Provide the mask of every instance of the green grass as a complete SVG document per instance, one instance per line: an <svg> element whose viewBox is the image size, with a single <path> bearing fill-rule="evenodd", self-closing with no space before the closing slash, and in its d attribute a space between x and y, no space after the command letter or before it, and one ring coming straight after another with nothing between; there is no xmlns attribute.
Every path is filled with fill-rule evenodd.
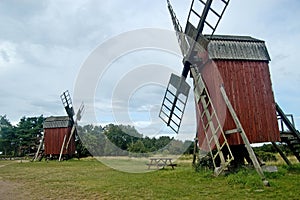
<svg viewBox="0 0 300 200"><path fill-rule="evenodd" d="M72 160L61 162L54 161L44 162L33 162L21 163L9 161L0 161L0 181L7 183L13 186L6 196L11 195L12 199L20 198L25 199L222 199L299 199L300 177L300 165L297 164L292 167L288 167L283 165L278 166L279 171L275 173L265 173L272 187L264 187L259 177L254 170L244 169L236 173L225 176L213 177L211 171L205 171L195 172L190 163L177 161L178 165L175 170L167 169L143 173L128 173L119 171L112 169L93 159L87 160Z"/></svg>

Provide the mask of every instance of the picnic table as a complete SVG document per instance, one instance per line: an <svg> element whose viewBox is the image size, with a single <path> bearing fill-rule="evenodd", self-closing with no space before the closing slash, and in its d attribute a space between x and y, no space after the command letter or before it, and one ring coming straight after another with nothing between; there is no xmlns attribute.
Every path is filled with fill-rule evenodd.
<svg viewBox="0 0 300 200"><path fill-rule="evenodd" d="M148 165L148 169L150 169L152 166L156 168L157 169L163 168L167 166L173 167L172 168L173 170L176 165L177 167L177 164L175 164L172 162L172 158L150 158L150 162L146 165Z"/></svg>

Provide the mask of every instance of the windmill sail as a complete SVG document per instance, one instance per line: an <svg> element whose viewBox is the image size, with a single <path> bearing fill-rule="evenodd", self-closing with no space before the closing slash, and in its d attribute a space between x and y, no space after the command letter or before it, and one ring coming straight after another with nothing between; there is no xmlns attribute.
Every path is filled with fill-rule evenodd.
<svg viewBox="0 0 300 200"><path fill-rule="evenodd" d="M74 112L73 106L72 104L72 100L69 92L68 90L64 92L62 92L64 93L60 96L65 109L68 115L73 122L73 117L75 113Z"/></svg>
<svg viewBox="0 0 300 200"><path fill-rule="evenodd" d="M213 0L193 0L190 9L187 22L184 34L180 24L171 5L169 0L167 0L168 7L176 33L178 41L182 54L184 58L183 62L184 66L181 76L179 77L173 74L171 76L169 82L163 101L159 116L167 123L167 126L170 126L177 134L181 123L187 100L190 86L188 84L185 80L190 70L192 63L195 62L195 53L200 50L196 48L196 43L199 42L202 46L207 47L208 42L202 35L203 30L208 26L212 30L210 35L213 35L226 8L230 0L218 0L219 2L223 2L221 6L217 4L217 8L211 8L216 4L213 4ZM199 5L202 6L202 13L201 15L197 12ZM214 21L210 22L207 18L214 15ZM176 91L170 92L172 87ZM173 98L169 98L170 95ZM182 98L184 99L182 102Z"/></svg>
<svg viewBox="0 0 300 200"><path fill-rule="evenodd" d="M174 29L176 32L176 34L181 51L183 56L186 56L189 48L187 40L184 33L183 32L182 26L181 26L171 5L169 0L167 0L168 5L168 9L170 13L174 28Z"/></svg>
<svg viewBox="0 0 300 200"><path fill-rule="evenodd" d="M62 145L60 154L59 159L60 162L61 158L64 149L66 149L66 151L69 147L69 145L74 134L76 134L76 130L77 122L80 121L81 118L84 111L84 104L82 103L79 108L76 114L75 121L73 117L75 114L73 106L71 97L69 92L68 90L64 92L63 93L60 97L68 116L70 119L72 123L71 133L70 134L68 138L65 136L64 141Z"/></svg>
<svg viewBox="0 0 300 200"><path fill-rule="evenodd" d="M219 1L213 0L209 0L205 1L201 0L193 0L191 4L190 10L189 12L187 21L185 31L184 33L193 39L193 40L198 42L198 40L203 31L212 36L215 32L218 25L228 5L230 0L217 0ZM200 15L198 11L200 7L200 10L202 7L202 14Z"/></svg>
<svg viewBox="0 0 300 200"><path fill-rule="evenodd" d="M160 112L159 116L167 125L171 127L171 129L178 133L180 125L181 125L181 121L185 108L188 97L190 86L180 77L174 74L171 74L171 76L164 98Z"/></svg>

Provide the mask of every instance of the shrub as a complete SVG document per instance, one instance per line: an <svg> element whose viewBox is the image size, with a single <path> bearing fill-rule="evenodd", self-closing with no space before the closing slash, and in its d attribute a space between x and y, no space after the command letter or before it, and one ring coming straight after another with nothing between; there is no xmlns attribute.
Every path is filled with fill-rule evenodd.
<svg viewBox="0 0 300 200"><path fill-rule="evenodd" d="M257 151L256 153L259 158L266 162L269 161L277 161L276 155L273 153L262 151Z"/></svg>

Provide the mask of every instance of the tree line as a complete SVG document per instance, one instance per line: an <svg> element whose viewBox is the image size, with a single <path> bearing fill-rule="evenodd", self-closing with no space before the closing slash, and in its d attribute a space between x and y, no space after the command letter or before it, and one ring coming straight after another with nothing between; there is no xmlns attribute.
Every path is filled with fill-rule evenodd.
<svg viewBox="0 0 300 200"><path fill-rule="evenodd" d="M142 155L150 154L155 152L173 154L192 153L193 149L193 145L191 141L186 141L176 140L168 136L162 136L158 138L144 136L136 130L134 126L109 124L103 127L94 125L77 126L76 145L76 151L81 156L89 156L87 155L102 156L129 155ZM32 156L37 150L43 131L43 123L45 119L43 115L36 117L22 117L16 125L12 125L6 115L0 116L0 157Z"/></svg>
<svg viewBox="0 0 300 200"><path fill-rule="evenodd" d="M43 129L43 124L44 118L42 115L38 117L22 117L17 125L12 125L10 121L7 118L5 114L4 116L0 116L0 151L3 156L21 156L28 155L35 152L41 136Z"/></svg>
<svg viewBox="0 0 300 200"><path fill-rule="evenodd" d="M99 126L89 125L78 127L78 134L82 142L92 155L101 156L132 155L132 156L139 155L150 155L154 153L165 154L175 154L175 155L184 153L189 154L193 152L193 146L192 141L185 141L177 140L168 136L160 136L159 138L144 136L136 130L134 126L124 125L119 125L109 124L103 127ZM84 152L82 149L80 152Z"/></svg>

